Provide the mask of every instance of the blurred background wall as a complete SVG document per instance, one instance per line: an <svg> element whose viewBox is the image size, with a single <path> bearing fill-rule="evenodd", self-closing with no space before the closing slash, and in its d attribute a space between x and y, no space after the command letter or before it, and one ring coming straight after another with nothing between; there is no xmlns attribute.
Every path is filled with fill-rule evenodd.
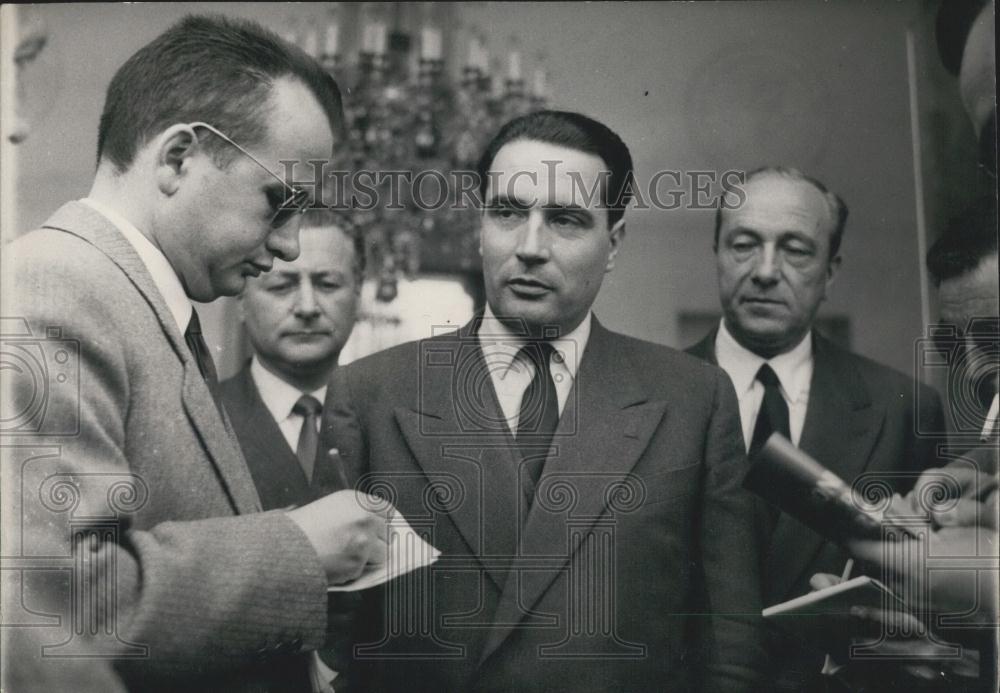
<svg viewBox="0 0 1000 693"><path fill-rule="evenodd" d="M915 339L923 333L922 303L917 227L918 203L926 213L929 241L964 196L975 149L972 133L962 114L956 82L940 68L933 39L934 1L911 0L902 2L574 3L450 3L446 12L450 40L472 25L482 29L495 52L514 45L546 63L551 106L584 112L611 125L632 148L641 185L660 169L715 172L776 164L800 167L840 193L850 206L842 271L823 313L845 327L855 350L909 373ZM48 42L24 84L31 135L17 146L14 179L15 211L6 215L4 239L36 226L65 201L85 196L93 173L97 124L106 87L115 70L131 53L186 13L212 11L253 18L283 33L323 20L326 4L147 3L141 4L54 4L21 7L21 26L42 22ZM705 317L718 311L711 243L713 212L707 209L647 210L629 212L625 248L596 305L596 313L609 328L681 348L697 338ZM218 345L231 343L235 322L224 303L202 312L210 338ZM916 199L914 151L919 148L924 199ZM220 369L225 376L237 365L222 354Z"/></svg>

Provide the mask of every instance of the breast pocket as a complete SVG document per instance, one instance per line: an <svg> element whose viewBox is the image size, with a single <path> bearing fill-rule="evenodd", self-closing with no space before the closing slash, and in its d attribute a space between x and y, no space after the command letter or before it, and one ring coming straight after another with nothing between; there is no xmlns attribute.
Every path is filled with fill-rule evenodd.
<svg viewBox="0 0 1000 693"><path fill-rule="evenodd" d="M646 474L637 474L644 484L646 495L644 506L656 504L694 494L700 490L703 470L703 464L699 462L678 468Z"/></svg>

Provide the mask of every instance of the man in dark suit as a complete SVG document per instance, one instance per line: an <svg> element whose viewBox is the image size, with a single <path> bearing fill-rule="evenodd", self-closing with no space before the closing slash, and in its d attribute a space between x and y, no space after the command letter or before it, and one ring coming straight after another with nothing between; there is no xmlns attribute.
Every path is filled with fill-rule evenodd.
<svg viewBox="0 0 1000 693"><path fill-rule="evenodd" d="M839 250L847 216L845 203L819 182L793 169L773 167L750 172L742 189L742 204L729 207L720 203L716 221L715 248L723 318L719 326L688 351L725 369L732 379L738 396L745 444L750 450L778 431L848 483L864 484L886 482L904 489L915 481L916 474L934 464L934 438L921 437L918 432L943 432L943 415L938 395L922 385L918 394L912 378L833 345L813 329L813 321L841 263ZM848 555L799 522L759 502L759 526L767 549L762 569L764 602L769 605L809 592L809 579L815 572L841 573ZM771 650L776 689L796 690L823 662L776 633Z"/></svg>
<svg viewBox="0 0 1000 693"><path fill-rule="evenodd" d="M322 405L329 380L353 328L364 271L364 238L330 209L320 208L305 212L300 233L300 256L292 262L277 259L270 273L248 280L237 307L255 356L236 374L220 384L221 397L239 440L264 509L276 509L304 503L343 487L341 469L327 458L316 464L317 439Z"/></svg>
<svg viewBox="0 0 1000 693"><path fill-rule="evenodd" d="M604 276L612 270L624 237L624 208L629 200L633 169L628 148L608 127L579 114L543 110L505 124L487 148L479 165L484 203L480 242L488 307L473 321L456 331L382 352L336 370L328 392L321 447L340 449L353 483L389 497L413 527L444 553L438 563L367 594L363 631L354 649L355 672L364 689L376 691L473 691L752 690L760 668L758 556L751 521L751 498L739 487L746 463L732 388L722 371L673 350L609 331L590 313Z"/></svg>
<svg viewBox="0 0 1000 693"><path fill-rule="evenodd" d="M117 71L109 87L98 135L98 167L88 198L63 205L41 228L24 235L4 249L3 359L23 366L5 391L3 464L5 640L24 638L18 659L4 662L14 681L40 689L84 688L84 669L94 667L94 681L114 672L130 690L310 690L308 652L324 644L327 624L327 586L356 578L368 563L383 560L385 520L360 506L354 492L344 490L287 512L265 512L219 399L215 370L191 302L238 294L248 277L269 270L275 258L291 261L298 255L299 214L313 196L276 173L280 162L328 159L343 119L337 86L312 59L255 24L216 17L187 17L141 49ZM65 657L75 658L74 680L51 686Z"/></svg>

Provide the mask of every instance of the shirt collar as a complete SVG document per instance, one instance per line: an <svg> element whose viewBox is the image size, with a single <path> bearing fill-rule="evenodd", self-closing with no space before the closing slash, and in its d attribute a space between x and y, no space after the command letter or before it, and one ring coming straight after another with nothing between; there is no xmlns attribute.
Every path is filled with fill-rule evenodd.
<svg viewBox="0 0 1000 693"><path fill-rule="evenodd" d="M812 351L811 331L791 350L778 355L768 360L756 354L738 343L727 329L723 320L720 324L715 343L716 361L729 374L737 393L741 397L752 388L761 365L767 362L777 375L786 396L791 401L797 401L808 396L811 375Z"/></svg>
<svg viewBox="0 0 1000 693"><path fill-rule="evenodd" d="M91 198L85 198L80 201L102 215L116 227L133 247L143 263L166 304L181 333L185 333L193 311L193 306L184 289L176 273L165 256L144 234L122 215L106 205Z"/></svg>
<svg viewBox="0 0 1000 693"><path fill-rule="evenodd" d="M289 417L295 404L303 394L299 389L289 384L263 366L258 358L253 358L250 365L251 374L262 400L274 419L279 422L283 421ZM322 403L325 399L327 386L325 385L315 391L308 393Z"/></svg>
<svg viewBox="0 0 1000 693"><path fill-rule="evenodd" d="M488 363L504 372L509 369L520 348L526 341L523 335L516 335L505 325L495 317L488 303L478 330L478 338L485 357ZM562 358L562 362L571 379L575 379L583 353L588 342L592 326L592 314L589 310L583 321L567 335L551 341Z"/></svg>

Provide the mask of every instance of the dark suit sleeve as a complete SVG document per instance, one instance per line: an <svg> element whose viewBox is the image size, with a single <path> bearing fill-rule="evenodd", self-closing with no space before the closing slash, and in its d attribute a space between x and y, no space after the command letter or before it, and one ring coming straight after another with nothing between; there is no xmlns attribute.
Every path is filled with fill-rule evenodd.
<svg viewBox="0 0 1000 693"><path fill-rule="evenodd" d="M706 653L706 668L702 678L702 691L754 691L765 664L761 610L758 537L754 531L752 496L741 487L747 466L736 397L731 382L720 370L716 375L714 406L705 441L706 474L701 527L700 525L705 604L708 615L700 629L701 650Z"/></svg>

